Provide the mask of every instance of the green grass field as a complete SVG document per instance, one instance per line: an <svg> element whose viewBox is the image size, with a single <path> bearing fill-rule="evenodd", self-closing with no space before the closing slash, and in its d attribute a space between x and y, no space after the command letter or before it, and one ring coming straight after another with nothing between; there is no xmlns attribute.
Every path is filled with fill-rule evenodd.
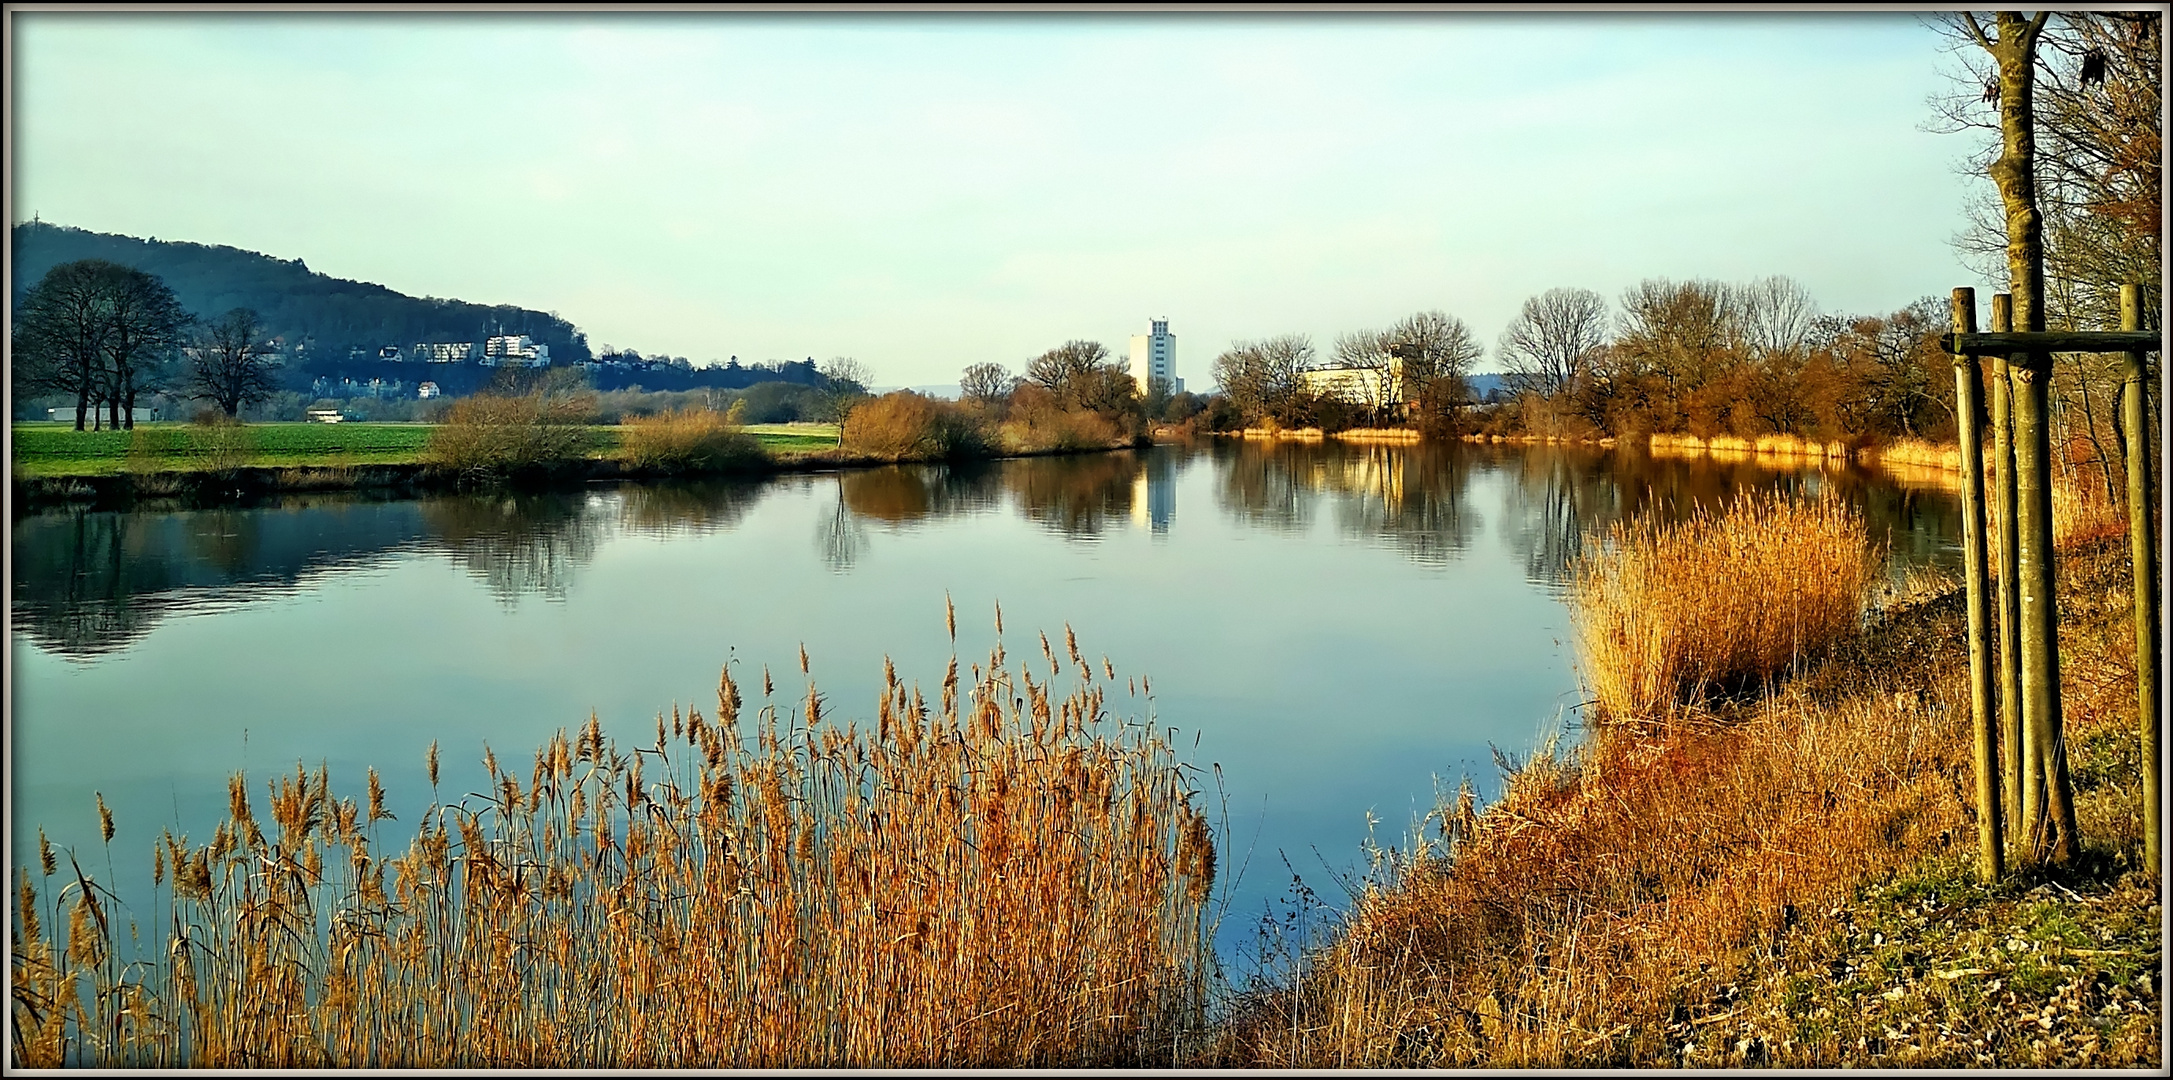
<svg viewBox="0 0 2173 1080"><path fill-rule="evenodd" d="M412 463L420 460L435 425L399 423L261 423L223 429L175 423L141 424L133 431L78 432L66 423L18 422L10 426L14 474L23 477L90 476L130 472L181 472L223 467L343 466ZM837 430L835 424L750 425L747 430L773 453L791 454L836 446ZM619 449L619 428L599 425L591 429L594 454L612 457Z"/></svg>

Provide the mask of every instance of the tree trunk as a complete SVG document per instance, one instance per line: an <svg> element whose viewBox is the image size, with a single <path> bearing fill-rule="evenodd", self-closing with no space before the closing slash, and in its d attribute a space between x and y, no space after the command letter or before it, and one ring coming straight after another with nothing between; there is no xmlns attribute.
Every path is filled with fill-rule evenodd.
<svg viewBox="0 0 2173 1080"><path fill-rule="evenodd" d="M78 387L75 415L75 430L80 432L85 430L85 423L90 411L90 397L87 387Z"/></svg>
<svg viewBox="0 0 2173 1080"><path fill-rule="evenodd" d="M2079 849L2062 721L2051 505L2051 461L2048 417L2050 356L2041 354L2017 354L2024 362L2014 366L2017 494L2020 512L2018 566L2024 717L2040 781L2025 792L2025 803L2038 802L2043 812L2032 820L2032 848L2040 859L2063 865L2071 862Z"/></svg>
<svg viewBox="0 0 2173 1080"><path fill-rule="evenodd" d="M2015 330L2045 331L2042 218L2035 195L2034 57L2040 31L2048 15L2042 12L2027 22L2019 12L1996 13L1997 40L1983 42L1997 63L2002 154L1987 169L2000 193L2006 213L2008 262L2015 307Z"/></svg>

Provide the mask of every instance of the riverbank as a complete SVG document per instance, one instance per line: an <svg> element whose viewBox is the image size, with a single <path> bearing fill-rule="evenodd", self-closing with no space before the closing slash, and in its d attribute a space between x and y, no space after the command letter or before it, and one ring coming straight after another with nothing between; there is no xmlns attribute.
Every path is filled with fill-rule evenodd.
<svg viewBox="0 0 2173 1080"><path fill-rule="evenodd" d="M1433 834L1383 860L1336 941L1296 983L1262 990L1240 1005L1219 1050L1224 1063L1262 1066L1637 1067L2160 1067L2161 878L2141 862L2139 753L2126 553L2118 537L2097 537L2066 548L2059 559L2063 696L2084 853L2071 868L2021 872L1992 887L1976 882L1962 599L1952 587L1890 602L1860 638L1768 699L1725 704L1673 723L1604 726L1573 754L1541 753L1507 776L1502 799L1481 811L1467 799L1428 822Z"/></svg>
<svg viewBox="0 0 2173 1080"><path fill-rule="evenodd" d="M353 491L389 497L412 497L477 487L477 479L424 460L428 425L296 425L238 429L280 431L272 447L245 457L231 452L221 464L213 454L167 450L156 456L129 453L130 432L66 434L104 440L101 454L67 457L49 452L18 458L10 483L16 515L52 506L87 503L100 508L127 508L144 501L173 500L190 505L222 505L283 493ZM941 460L870 454L835 447L836 425L773 425L746 429L763 443L764 457L701 475L750 477L854 469ZM518 486L547 489L600 483L690 478L687 471L643 466L619 456L616 428L594 428L587 457L558 460L516 479ZM1134 448L1125 446L1025 450L988 456L986 461ZM378 431L346 431L349 442L335 442L321 432L341 427L403 429L390 438ZM69 468L65 462L93 460L97 466ZM186 433L184 428L149 428L146 432Z"/></svg>

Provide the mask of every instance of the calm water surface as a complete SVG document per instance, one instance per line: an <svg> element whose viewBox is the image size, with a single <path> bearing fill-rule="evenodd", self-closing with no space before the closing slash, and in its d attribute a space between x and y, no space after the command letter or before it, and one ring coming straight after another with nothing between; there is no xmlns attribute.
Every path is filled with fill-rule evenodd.
<svg viewBox="0 0 2173 1080"><path fill-rule="evenodd" d="M1834 490L1863 508L1900 567L1957 560L1958 505L1952 496L1855 475L1557 449L1216 443L1126 453L790 477L760 483L613 487L581 493L388 502L303 497L240 510L42 513L13 525L11 831L16 865L30 860L38 826L103 878L93 794L101 791L117 818L111 875L125 898L149 895L151 839L164 827L206 839L225 810L225 778L245 768L258 795L272 772L327 763L338 791L360 792L366 766L378 767L406 826L426 802L425 748L441 743L447 792L478 790L484 744L513 761L594 713L625 742L646 741L659 709L712 706L719 665L736 659L743 687L767 664L790 700L804 642L817 680L842 717L872 717L885 656L933 692L951 650L943 626L946 593L958 606L962 660L986 655L999 602L1014 659L1073 628L1084 651L1151 680L1153 715L1178 731L1187 761L1221 768L1230 837L1223 874L1243 868L1221 938L1235 947L1297 872L1333 900L1374 817L1387 844L1465 775L1494 788L1493 747L1518 755L1552 731L1574 728L1578 700L1562 586L1587 530L1648 506L1673 515L1752 486Z"/></svg>

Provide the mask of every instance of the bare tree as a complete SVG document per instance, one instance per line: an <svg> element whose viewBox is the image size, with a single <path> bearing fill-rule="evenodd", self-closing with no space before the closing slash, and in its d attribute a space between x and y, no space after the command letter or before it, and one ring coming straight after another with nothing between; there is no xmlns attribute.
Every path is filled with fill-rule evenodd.
<svg viewBox="0 0 2173 1080"><path fill-rule="evenodd" d="M1217 382L1248 424L1267 416L1289 417L1292 406L1300 394L1302 374L1314 367L1314 347L1306 335L1289 334L1254 342L1238 342L1215 359L1213 369Z"/></svg>
<svg viewBox="0 0 2173 1080"><path fill-rule="evenodd" d="M1750 358L1771 364L1802 357L1820 313L1815 301L1801 284L1787 277L1775 275L1754 281L1736 289L1737 332Z"/></svg>
<svg viewBox="0 0 2173 1080"><path fill-rule="evenodd" d="M1363 330L1339 336L1333 348L1334 366L1371 373L1372 377L1361 382L1367 397L1362 403L1378 417L1400 415L1404 401L1404 390L1401 359L1392 353L1395 338L1387 331Z"/></svg>
<svg viewBox="0 0 2173 1080"><path fill-rule="evenodd" d="M1402 362L1400 370L1403 397L1413 418L1426 430L1447 430L1456 427L1456 410L1468 402L1467 379L1485 351L1465 323L1436 309L1413 314L1391 326L1386 332Z"/></svg>
<svg viewBox="0 0 2173 1080"><path fill-rule="evenodd" d="M852 357L836 356L824 362L817 370L825 379L822 397L825 412L839 425L838 446L843 446L845 420L855 405L868 395L872 374L864 364Z"/></svg>
<svg viewBox="0 0 2173 1080"><path fill-rule="evenodd" d="M229 418L237 415L240 409L269 397L277 389L272 370L276 365L275 352L263 339L263 326L255 310L237 307L206 327L191 351L189 394L215 402Z"/></svg>
<svg viewBox="0 0 2173 1080"><path fill-rule="evenodd" d="M1140 409L1140 389L1124 363L1110 359L1109 349L1097 342L1074 339L1031 360L1027 368L1027 379L1049 390L1065 409L1085 409L1111 415L1137 413Z"/></svg>
<svg viewBox="0 0 2173 1080"><path fill-rule="evenodd" d="M139 390L157 390L170 362L184 344L186 329L193 320L164 281L140 269L115 266L105 273L109 328L102 341L114 428L134 428L134 403Z"/></svg>
<svg viewBox="0 0 2173 1080"><path fill-rule="evenodd" d="M83 430L96 396L101 393L105 340L109 330L105 284L114 265L100 260L82 260L54 266L25 296L16 308L11 335L13 380L19 393L66 393L76 397L76 430Z"/></svg>
<svg viewBox="0 0 2173 1080"><path fill-rule="evenodd" d="M1004 365L992 362L982 362L967 367L962 374L960 385L965 399L989 403L1000 401L1008 397L1019 381Z"/></svg>
<svg viewBox="0 0 2173 1080"><path fill-rule="evenodd" d="M1077 407L1084 380L1098 368L1109 362L1109 350L1101 343L1083 340L1074 340L1043 353L1028 362L1026 373L1027 379L1042 386L1055 394L1066 407Z"/></svg>
<svg viewBox="0 0 2173 1080"><path fill-rule="evenodd" d="M1701 386L1737 359L1739 312L1735 291L1725 284L1709 281L1676 282L1651 278L1627 290L1622 300L1623 310L1614 359L1624 375L1659 375L1671 388L1684 389Z"/></svg>
<svg viewBox="0 0 2173 1080"><path fill-rule="evenodd" d="M1589 369L1593 351L1606 343L1609 328L1607 302L1595 291L1573 288L1556 288L1528 299L1502 335L1496 353L1508 370L1511 388L1548 396L1575 391Z"/></svg>

